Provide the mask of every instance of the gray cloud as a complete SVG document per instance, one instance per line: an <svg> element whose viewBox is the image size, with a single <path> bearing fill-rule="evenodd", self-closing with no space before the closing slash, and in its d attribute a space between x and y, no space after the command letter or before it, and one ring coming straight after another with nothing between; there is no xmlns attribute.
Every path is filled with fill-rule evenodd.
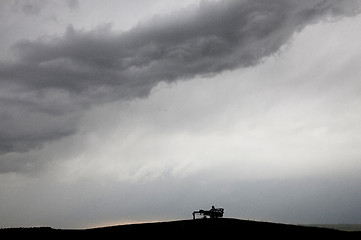
<svg viewBox="0 0 361 240"><path fill-rule="evenodd" d="M41 0L30 0L32 1L26 0L14 0L16 1L3 0L2 2L6 5L10 4L12 10L16 12L20 11L24 14L30 16L36 16L40 15L45 5L49 4L49 1ZM64 5L65 5L70 9L74 9L74 10L79 8L79 4L78 0L66 0Z"/></svg>
<svg viewBox="0 0 361 240"><path fill-rule="evenodd" d="M67 0L66 2L70 9L77 9L79 8L79 4L78 0Z"/></svg>
<svg viewBox="0 0 361 240"><path fill-rule="evenodd" d="M148 96L153 87L162 81L169 82L200 76L206 76L216 74L226 70L252 66L260 62L263 58L278 52L281 47L289 41L293 34L307 25L323 19L333 19L337 17L351 16L360 12L360 1L354 0L338 1L334 0L326 1L321 0L309 1L284 0L270 1L265 0L253 1L244 1L226 0L218 2L202 2L198 9L188 9L166 16L155 17L146 22L139 23L136 27L124 32L113 31L110 25L105 25L89 31L75 29L70 25L63 36L46 36L35 41L23 40L13 45L13 50L16 54L16 60L0 63L0 114L1 118L0 129L0 153L4 153L0 160L0 172L9 171L19 171L18 164L6 160L7 154L14 152L26 152L47 142L55 140L74 134L78 130L79 118L85 110L94 105L121 99L126 100ZM68 1L76 6L75 1Z"/></svg>

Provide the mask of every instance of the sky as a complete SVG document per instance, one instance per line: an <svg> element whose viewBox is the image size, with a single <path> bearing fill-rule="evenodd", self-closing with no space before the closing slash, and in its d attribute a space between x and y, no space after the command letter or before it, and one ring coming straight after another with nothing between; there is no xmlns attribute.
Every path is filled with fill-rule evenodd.
<svg viewBox="0 0 361 240"><path fill-rule="evenodd" d="M359 63L361 59L361 0L186 0L182 1L156 0L106 0L1 0L0 8L0 227L50 226L56 228L84 228L138 222L190 219L193 210L208 209L213 205L225 208L225 217L300 224L319 223L361 223L361 87Z"/></svg>

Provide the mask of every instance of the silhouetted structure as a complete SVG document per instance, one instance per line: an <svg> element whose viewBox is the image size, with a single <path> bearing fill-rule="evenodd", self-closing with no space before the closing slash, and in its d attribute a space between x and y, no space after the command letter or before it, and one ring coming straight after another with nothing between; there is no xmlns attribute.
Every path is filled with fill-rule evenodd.
<svg viewBox="0 0 361 240"><path fill-rule="evenodd" d="M198 211L195 211L191 214L193 215L193 219L196 219L196 214L203 215L203 216L205 219L208 215L211 218L216 218L223 217L224 211L224 209L222 208L215 208L213 205L212 208L209 210L202 210L202 209Z"/></svg>

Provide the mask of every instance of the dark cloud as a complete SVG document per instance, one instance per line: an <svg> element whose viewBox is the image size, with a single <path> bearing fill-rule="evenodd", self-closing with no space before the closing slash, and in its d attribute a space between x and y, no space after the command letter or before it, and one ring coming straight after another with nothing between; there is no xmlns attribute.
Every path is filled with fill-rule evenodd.
<svg viewBox="0 0 361 240"><path fill-rule="evenodd" d="M33 15L35 16L40 14L42 7L44 4L44 0L25 1L21 0L18 0L14 2L14 5L15 9L20 9L24 14L29 15Z"/></svg>
<svg viewBox="0 0 361 240"><path fill-rule="evenodd" d="M4 160L7 153L26 151L40 146L44 143L74 134L79 126L78 116L90 106L114 100L139 98L148 96L152 88L162 81L168 82L200 76L206 76L241 67L247 67L259 63L263 58L276 53L294 34L308 24L313 23L322 19L353 15L359 12L360 2L356 0L340 1L333 0L327 1L320 0L310 1L282 0L270 1L266 0L246 1L225 0L218 2L202 2L198 9L189 9L166 16L159 16L142 23L125 32L114 32L109 24L89 31L75 29L70 25L64 35L59 37L51 36L41 38L35 41L24 40L14 44L13 49L17 56L16 61L0 63L0 114L1 118L0 129L0 151ZM33 4L25 7L27 12L35 14L38 8ZM71 6L77 7L76 1L67 1ZM2 168L17 170L8 166Z"/></svg>
<svg viewBox="0 0 361 240"><path fill-rule="evenodd" d="M70 9L77 9L79 8L79 4L78 0L67 0L66 2Z"/></svg>
<svg viewBox="0 0 361 240"><path fill-rule="evenodd" d="M37 16L41 14L44 7L48 5L49 5L49 1L43 0L4 0L1 2L5 2L5 4L10 4L13 11L17 12L19 11L28 16ZM79 4L78 0L67 0L63 2L69 9L73 9L75 10L79 8Z"/></svg>

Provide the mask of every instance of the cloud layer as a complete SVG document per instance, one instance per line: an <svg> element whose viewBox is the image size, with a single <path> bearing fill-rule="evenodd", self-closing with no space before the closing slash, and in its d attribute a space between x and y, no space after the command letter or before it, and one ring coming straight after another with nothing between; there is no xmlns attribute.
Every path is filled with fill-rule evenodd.
<svg viewBox="0 0 361 240"><path fill-rule="evenodd" d="M197 9L188 9L164 16L155 17L146 22L142 22L130 30L122 32L112 30L111 25L105 25L92 30L75 29L70 25L63 36L46 36L35 41L25 40L19 41L12 46L16 56L15 60L0 63L0 154L0 172L23 171L25 162L9 161L9 154L30 151L47 143L76 133L79 128L79 120L86 110L93 106L116 100L129 100L146 97L158 83L189 79L198 76L209 76L228 70L256 65L264 58L278 52L282 46L286 44L294 34L308 25L324 19L330 19L358 14L360 9L360 1L354 0L338 1L334 0L326 1L321 0L309 1L284 0L270 1L265 0L253 1L244 1L227 0L216 2L202 2Z"/></svg>

